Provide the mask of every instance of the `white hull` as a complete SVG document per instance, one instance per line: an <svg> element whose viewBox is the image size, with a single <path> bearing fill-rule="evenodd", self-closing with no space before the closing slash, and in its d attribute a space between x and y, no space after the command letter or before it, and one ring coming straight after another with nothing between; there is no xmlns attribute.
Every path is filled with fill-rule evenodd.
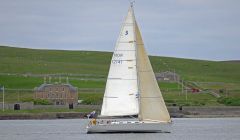
<svg viewBox="0 0 240 140"><path fill-rule="evenodd" d="M125 124L101 124L89 126L87 128L87 133L132 133L155 133L159 132L166 133L170 133L170 130L171 124L167 123L127 123Z"/></svg>

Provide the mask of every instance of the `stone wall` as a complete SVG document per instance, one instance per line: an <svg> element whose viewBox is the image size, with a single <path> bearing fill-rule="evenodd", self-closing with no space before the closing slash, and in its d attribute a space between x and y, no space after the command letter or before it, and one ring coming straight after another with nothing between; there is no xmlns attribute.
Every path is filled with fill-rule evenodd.
<svg viewBox="0 0 240 140"><path fill-rule="evenodd" d="M8 104L4 104L4 110L5 109L14 110L14 106L15 104L19 104L20 105L20 109L33 109L34 107L34 106L33 102L25 102L21 103L13 103L9 104L8 102ZM0 109L3 109L3 105L1 102L0 105Z"/></svg>

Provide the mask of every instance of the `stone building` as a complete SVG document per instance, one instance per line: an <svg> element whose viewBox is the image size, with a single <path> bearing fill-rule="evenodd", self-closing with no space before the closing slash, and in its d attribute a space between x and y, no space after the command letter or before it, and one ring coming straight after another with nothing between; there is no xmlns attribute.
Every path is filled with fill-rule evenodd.
<svg viewBox="0 0 240 140"><path fill-rule="evenodd" d="M45 83L40 86L34 89L35 99L46 99L53 103L53 104L58 105L64 105L71 104L76 105L78 101L78 91L76 87L74 87L70 84L57 84L59 83L53 84L47 84Z"/></svg>
<svg viewBox="0 0 240 140"><path fill-rule="evenodd" d="M176 73L169 71L164 71L166 72L156 73L155 72L156 79L159 81L165 81L172 82L176 82L180 80L180 76Z"/></svg>

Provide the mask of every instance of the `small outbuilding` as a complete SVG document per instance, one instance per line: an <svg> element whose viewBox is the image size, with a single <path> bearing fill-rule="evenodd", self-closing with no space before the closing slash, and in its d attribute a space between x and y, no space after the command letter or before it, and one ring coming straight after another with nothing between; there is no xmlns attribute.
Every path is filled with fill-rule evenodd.
<svg viewBox="0 0 240 140"><path fill-rule="evenodd" d="M156 79L159 81L165 81L172 82L176 82L180 80L180 77L177 73L169 71L164 71L166 72L155 73Z"/></svg>

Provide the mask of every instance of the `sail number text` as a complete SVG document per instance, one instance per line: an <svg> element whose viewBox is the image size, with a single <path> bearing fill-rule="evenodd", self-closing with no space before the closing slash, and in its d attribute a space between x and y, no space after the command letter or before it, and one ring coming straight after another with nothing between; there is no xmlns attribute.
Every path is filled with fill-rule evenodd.
<svg viewBox="0 0 240 140"><path fill-rule="evenodd" d="M112 60L112 63L115 64L122 64L122 60Z"/></svg>
<svg viewBox="0 0 240 140"><path fill-rule="evenodd" d="M118 53L114 53L114 57L122 57L123 55L124 54Z"/></svg>
<svg viewBox="0 0 240 140"><path fill-rule="evenodd" d="M116 58L120 58L123 57L123 54L119 53L115 53L112 55ZM115 64L122 64L122 60L112 60L112 63Z"/></svg>

